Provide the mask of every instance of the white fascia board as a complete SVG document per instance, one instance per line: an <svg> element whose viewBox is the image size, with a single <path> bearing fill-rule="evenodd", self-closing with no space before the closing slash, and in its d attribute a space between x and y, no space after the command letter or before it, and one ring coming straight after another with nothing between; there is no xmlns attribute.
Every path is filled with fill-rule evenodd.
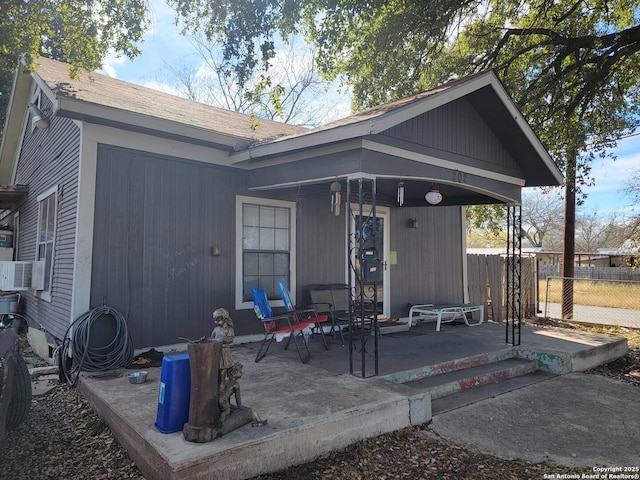
<svg viewBox="0 0 640 480"><path fill-rule="evenodd" d="M249 190L252 191L265 191L285 188L302 186L306 185L310 185L327 182L333 181L337 179L344 178L339 176L327 176L325 177L318 177L310 179L297 181L285 182L257 187L250 187Z"/></svg>
<svg viewBox="0 0 640 480"><path fill-rule="evenodd" d="M308 149L300 151L295 151L290 154L286 152L279 156L270 157L268 160L261 161L257 163L244 162L239 164L235 161L235 154L230 154L231 160L228 165L247 170L272 166L323 156L336 154L348 151L362 148L364 142L360 137L352 140L339 143L333 143L313 149Z"/></svg>
<svg viewBox="0 0 640 480"><path fill-rule="evenodd" d="M463 188L469 191L481 194L488 197L495 199L502 203L509 204L519 203L517 199L498 194L496 192L468 184L461 184L456 182L439 179L415 176L410 176L402 175L403 180L432 181L440 185L451 185ZM390 175L386 174L382 175L378 174L374 175L364 174L360 174L363 178L372 179L370 178L381 179L392 179L397 180L399 175ZM352 179L358 179L358 174Z"/></svg>
<svg viewBox="0 0 640 480"><path fill-rule="evenodd" d="M228 166L228 151L205 146L182 142L172 139L161 138L147 134L120 129L113 127L78 121L76 122L82 126L83 137L97 144L100 143L129 149L142 151L215 165Z"/></svg>
<svg viewBox="0 0 640 480"><path fill-rule="evenodd" d="M466 81L462 81L458 84L445 88L441 91L430 95L426 97L377 117L373 122L372 134L379 134L393 127L427 112L435 109L457 100L482 88L492 83L491 79L496 77L491 71Z"/></svg>
<svg viewBox="0 0 640 480"><path fill-rule="evenodd" d="M491 77L487 74L446 89L442 92L437 93L387 113L352 124L337 126L328 130L321 130L298 136L286 138L255 147L236 153L231 156L232 163L238 163L270 155L280 155L289 151L313 147L322 144L341 141L380 133L392 127L428 111L448 103L476 90L488 84Z"/></svg>
<svg viewBox="0 0 640 480"><path fill-rule="evenodd" d="M511 97L505 90L503 85L493 71L489 71L474 78L436 93L421 100L379 117L372 121L372 134L381 133L394 126L449 103L490 85L494 90L516 123L538 155L543 161L560 185L564 180L562 174L544 146L514 103Z"/></svg>
<svg viewBox="0 0 640 480"><path fill-rule="evenodd" d="M317 146L330 144L368 135L370 134L372 129L370 120L364 121L344 126L337 126L333 128L286 138L254 147L235 153L231 155L231 165L237 164L262 157L274 155L280 155Z"/></svg>
<svg viewBox="0 0 640 480"><path fill-rule="evenodd" d="M485 178L489 178L498 181L523 187L525 184L525 178L515 177L485 170L481 168L470 166L436 157L384 144L379 143L369 140L362 140L363 148L368 150L411 160L422 163L462 172Z"/></svg>
<svg viewBox="0 0 640 480"><path fill-rule="evenodd" d="M196 140L212 144L222 145L232 148L243 138L221 135L201 128L189 126L181 123L156 117L148 116L143 114L77 100L63 97L57 99L56 110L69 112L80 116L80 119L87 118L98 118L118 124L136 126L152 131L165 132L172 135Z"/></svg>
<svg viewBox="0 0 640 480"><path fill-rule="evenodd" d="M383 176L361 172L356 172L345 175L318 177L301 181L297 181L285 182L263 186L248 188L252 191L261 191L279 189L291 187L295 187L326 182L332 182L340 179L344 179L351 181L362 179L369 180L374 180L377 178L383 178ZM393 176L393 178L397 178L397 176ZM408 178L407 176L402 178Z"/></svg>
<svg viewBox="0 0 640 480"><path fill-rule="evenodd" d="M10 94L6 112L3 134L0 142L0 174L3 180L0 183L13 183L18 160L24 137L28 115L27 114L27 106L30 93L32 89L32 82L28 81L29 76L21 73L18 70L14 75Z"/></svg>
<svg viewBox="0 0 640 480"><path fill-rule="evenodd" d="M538 154L559 184L563 184L564 178L560 170L549 153L515 104L510 95L505 91L504 87L497 77L493 74L491 83L502 102L509 111L512 117L529 141L532 146Z"/></svg>

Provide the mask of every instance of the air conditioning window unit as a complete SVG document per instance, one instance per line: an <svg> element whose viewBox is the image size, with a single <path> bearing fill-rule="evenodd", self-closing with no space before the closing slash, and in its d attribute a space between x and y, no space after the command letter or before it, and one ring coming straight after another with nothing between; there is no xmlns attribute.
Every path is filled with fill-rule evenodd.
<svg viewBox="0 0 640 480"><path fill-rule="evenodd" d="M45 261L34 261L32 269L31 289L38 290L44 290L45 280Z"/></svg>
<svg viewBox="0 0 640 480"><path fill-rule="evenodd" d="M0 291L15 291L32 289L32 276L33 262L15 261L0 261Z"/></svg>

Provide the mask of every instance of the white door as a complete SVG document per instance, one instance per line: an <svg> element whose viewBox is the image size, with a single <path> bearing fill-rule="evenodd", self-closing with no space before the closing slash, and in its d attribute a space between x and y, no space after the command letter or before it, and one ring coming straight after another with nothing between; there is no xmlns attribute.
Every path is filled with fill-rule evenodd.
<svg viewBox="0 0 640 480"><path fill-rule="evenodd" d="M363 206L363 237L365 250L373 249L381 263L382 273L382 281L376 283L376 289L379 314L389 317L390 313L389 262L389 222L390 210L386 207L376 207L375 229L370 206ZM357 230L357 223L359 216L359 209L357 205L352 205L352 210L355 214L351 216L352 243L349 247L358 246ZM368 283L365 286L365 297L372 301L374 297L374 284ZM356 248L350 248L351 263L357 267ZM360 295L354 272L350 271L352 284L357 289L355 295Z"/></svg>

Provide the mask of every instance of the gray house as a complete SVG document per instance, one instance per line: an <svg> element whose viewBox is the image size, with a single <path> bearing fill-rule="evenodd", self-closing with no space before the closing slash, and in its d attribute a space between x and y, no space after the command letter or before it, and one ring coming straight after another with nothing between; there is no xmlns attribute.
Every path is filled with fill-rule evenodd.
<svg viewBox="0 0 640 480"><path fill-rule="evenodd" d="M212 331L211 312L220 306L230 310L237 335L253 335L262 329L252 309L250 288L260 285L275 297L277 280L286 278L298 303L305 302L305 286L321 283L346 283L349 277L350 231L357 218L344 207L356 203L358 215L369 215L368 209L374 202L380 241L375 245L384 270L378 289L380 310L389 317L405 317L410 303L440 303L468 301L464 243L465 205L494 203L519 204L522 186L560 185L562 175L493 72L487 72L311 130L250 117L183 99L93 73L71 80L65 64L41 58L37 72L16 74L0 153L0 207L6 210L5 221L14 231L14 261L34 263L33 274L41 284L23 292L23 310L45 353L60 344L71 323L82 314L106 304L124 314L136 349L180 343L179 337L197 338ZM425 194L437 188L443 200L435 206L426 202Z"/></svg>

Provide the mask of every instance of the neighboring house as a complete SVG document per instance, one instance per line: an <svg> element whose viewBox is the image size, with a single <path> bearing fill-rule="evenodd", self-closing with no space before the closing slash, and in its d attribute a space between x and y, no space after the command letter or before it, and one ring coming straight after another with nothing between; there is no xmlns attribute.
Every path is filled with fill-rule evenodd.
<svg viewBox="0 0 640 480"><path fill-rule="evenodd" d="M198 338L212 331L211 311L225 306L234 318L236 335L256 334L262 328L251 307L250 288L260 284L273 294L276 281L286 277L294 295L303 303L306 284L346 282L348 273L348 221L344 205L360 178L376 201L383 242L378 245L385 272L380 287L384 313L392 317L406 317L409 303L461 302L466 299L464 205L494 203L519 204L522 187L561 184L561 174L492 71L476 75L409 98L387 104L313 130L250 117L186 100L94 73L71 79L65 64L41 58L37 72L16 74L0 154L0 207L9 210L15 236L15 261L40 261L45 274L40 289L24 291L24 312L37 332L45 332L50 350L60 343L72 321L97 306L107 304L125 315L135 348L176 344L179 337ZM330 186L339 181L343 203L340 215L332 213ZM425 203L425 193L437 186L444 199L437 207ZM402 180L405 189L403 206L398 206L398 185Z"/></svg>

